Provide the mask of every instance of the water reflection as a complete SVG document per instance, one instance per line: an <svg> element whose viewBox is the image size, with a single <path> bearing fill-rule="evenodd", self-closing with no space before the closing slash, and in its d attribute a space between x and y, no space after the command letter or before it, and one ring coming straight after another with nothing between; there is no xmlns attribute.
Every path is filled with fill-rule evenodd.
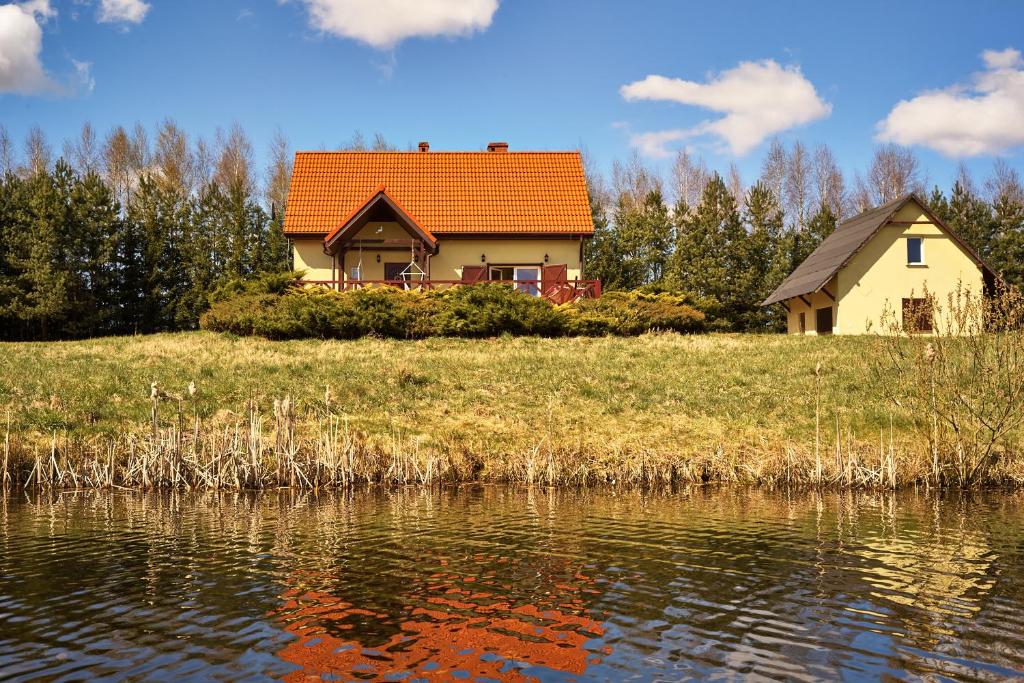
<svg viewBox="0 0 1024 683"><path fill-rule="evenodd" d="M259 495L229 494L32 493L0 498L0 679L48 678L365 680L586 680L762 676L799 680L896 677L1000 680L1024 673L1024 502L1018 493L941 500L920 494L808 493L697 489L670 493L561 492L497 487L469 487L455 490Z"/></svg>
<svg viewBox="0 0 1024 683"><path fill-rule="evenodd" d="M501 570L484 572L481 580L458 574L433 574L402 588L401 601L405 603L397 615L366 610L329 594L305 588L304 581L284 594L285 604L274 616L285 624L285 630L300 637L277 653L281 658L302 668L286 678L296 682L312 676L343 680L387 675L393 679L412 676L418 679L448 680L454 678L505 681L534 681L538 673L585 674L588 664L600 663L600 652L586 645L604 633L600 623L589 616L585 596L592 581L578 574L574 583L550 583L551 590L536 603L514 604L515 586L503 583L518 572L513 559L498 557L477 557L469 559ZM323 584L322 577L315 577L314 584Z"/></svg>

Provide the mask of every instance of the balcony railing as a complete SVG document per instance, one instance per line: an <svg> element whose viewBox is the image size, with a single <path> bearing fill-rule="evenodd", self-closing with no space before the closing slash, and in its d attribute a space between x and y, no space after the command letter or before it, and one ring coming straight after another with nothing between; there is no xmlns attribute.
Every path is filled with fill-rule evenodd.
<svg viewBox="0 0 1024 683"><path fill-rule="evenodd" d="M461 285L493 283L514 287L525 293L543 297L557 304L566 303L586 298L597 298L601 296L601 284L599 280L583 280L577 279L552 282L545 282L541 280L480 280L472 283L461 280L441 280L435 279L413 280L356 280L348 279L343 281L331 280L302 280L299 284L303 286L322 286L335 291L348 291L360 289L370 286L390 286L409 291L427 291Z"/></svg>

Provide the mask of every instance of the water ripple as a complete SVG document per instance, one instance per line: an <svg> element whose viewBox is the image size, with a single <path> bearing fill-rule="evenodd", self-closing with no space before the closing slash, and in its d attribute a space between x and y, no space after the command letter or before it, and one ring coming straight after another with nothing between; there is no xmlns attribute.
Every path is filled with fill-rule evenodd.
<svg viewBox="0 0 1024 683"><path fill-rule="evenodd" d="M0 499L0 680L464 680L497 681L650 680L769 678L801 681L847 678L996 680L1024 676L1024 500L1013 494L942 500L920 496L842 493L789 495L749 490L701 490L661 493L466 487L455 490L256 495L230 494L29 493Z"/></svg>

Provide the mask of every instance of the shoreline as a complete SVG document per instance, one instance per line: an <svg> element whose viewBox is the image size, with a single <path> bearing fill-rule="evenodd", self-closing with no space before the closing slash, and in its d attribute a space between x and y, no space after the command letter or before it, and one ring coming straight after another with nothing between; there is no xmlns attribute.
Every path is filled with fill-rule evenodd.
<svg viewBox="0 0 1024 683"><path fill-rule="evenodd" d="M885 388L873 373L870 359L880 351L878 338L825 338L720 334L689 336L675 334L571 339L520 338L274 342L197 332L52 343L3 343L0 351L0 480L31 485L260 489L284 484L310 490L366 483L389 485L494 482L567 486L654 485L697 483L900 489L918 484L949 486L952 470L935 469L926 434L915 431L912 420L885 401ZM1011 449L975 485L1024 485L1024 460Z"/></svg>

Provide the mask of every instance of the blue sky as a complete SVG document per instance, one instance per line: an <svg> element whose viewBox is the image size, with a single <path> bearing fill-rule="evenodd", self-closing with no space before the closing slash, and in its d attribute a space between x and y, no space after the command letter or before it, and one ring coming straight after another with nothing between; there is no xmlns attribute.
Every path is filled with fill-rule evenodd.
<svg viewBox="0 0 1024 683"><path fill-rule="evenodd" d="M168 116L192 134L212 137L216 128L237 121L250 133L260 157L278 125L296 149L329 148L348 140L354 131L377 132L402 147L426 138L434 149L478 149L491 140L507 140L513 149L558 149L585 146L603 168L639 148L652 163L668 169L673 151L685 144L723 171L735 160L747 182L756 176L769 135L830 145L847 174L865 168L878 137L914 145L932 182L947 187L961 158L979 177L988 174L996 154L1024 171L1024 64L1015 50L1024 50L1024 2L601 2L594 0L35 0L5 5L0 1L0 55L23 60L18 71L0 70L0 121L18 141L34 123L42 127L56 149L88 119L103 134L116 124L153 126ZM663 147L644 134L670 132Z"/></svg>

